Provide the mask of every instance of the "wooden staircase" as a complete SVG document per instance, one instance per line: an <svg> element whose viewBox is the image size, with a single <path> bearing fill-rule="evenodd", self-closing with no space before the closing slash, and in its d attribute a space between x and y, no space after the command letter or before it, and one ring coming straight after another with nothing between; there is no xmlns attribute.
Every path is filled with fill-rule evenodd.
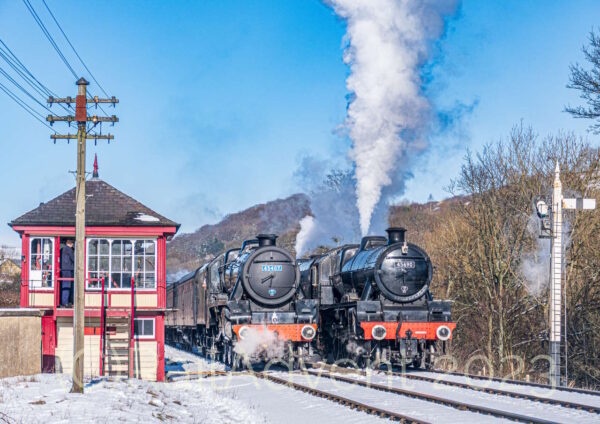
<svg viewBox="0 0 600 424"><path fill-rule="evenodd" d="M107 301L104 277L101 280L101 306L100 310L101 322L100 359L100 376L117 376L129 378L133 378L134 374L133 353L135 302L135 281L133 277L131 280L131 303L130 308L111 308Z"/></svg>
<svg viewBox="0 0 600 424"><path fill-rule="evenodd" d="M131 352L132 347L131 342L132 336L131 331L132 327L131 322L131 315L127 316L123 316L107 317L104 330L104 355L102 375L111 376L130 377L133 365L131 362L132 357Z"/></svg>

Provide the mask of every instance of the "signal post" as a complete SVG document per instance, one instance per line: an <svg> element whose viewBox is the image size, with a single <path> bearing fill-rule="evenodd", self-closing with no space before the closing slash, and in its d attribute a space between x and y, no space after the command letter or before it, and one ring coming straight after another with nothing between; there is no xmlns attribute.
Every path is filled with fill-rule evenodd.
<svg viewBox="0 0 600 424"><path fill-rule="evenodd" d="M543 199L539 198L536 203L537 214L542 221L540 238L551 238L551 253L549 315L549 350L550 360L549 381L552 386L561 386L561 350L562 330L561 325L563 321L562 312L562 301L563 293L562 286L563 260L563 210L588 210L595 209L596 205L595 199L574 198L564 198L562 192L562 184L560 180L560 168L557 160L554 176L552 200L550 209ZM567 332L566 309L564 320L565 328L565 363L567 359ZM565 370L565 380L569 375ZM547 218L550 212L551 220Z"/></svg>

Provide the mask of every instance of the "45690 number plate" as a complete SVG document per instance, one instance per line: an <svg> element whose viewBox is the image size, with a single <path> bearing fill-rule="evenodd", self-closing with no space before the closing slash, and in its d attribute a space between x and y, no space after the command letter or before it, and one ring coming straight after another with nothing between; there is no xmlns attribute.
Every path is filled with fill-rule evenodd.
<svg viewBox="0 0 600 424"><path fill-rule="evenodd" d="M393 265L395 268L406 269L414 269L416 265L414 260L396 260Z"/></svg>

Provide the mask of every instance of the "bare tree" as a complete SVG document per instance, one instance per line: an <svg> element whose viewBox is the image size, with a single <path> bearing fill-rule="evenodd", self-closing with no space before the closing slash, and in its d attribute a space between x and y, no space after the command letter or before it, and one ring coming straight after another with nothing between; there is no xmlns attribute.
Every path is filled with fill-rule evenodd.
<svg viewBox="0 0 600 424"><path fill-rule="evenodd" d="M589 70L578 64L571 65L570 70L570 83L566 86L580 91L580 96L587 104L587 106L566 107L565 110L577 118L591 119L597 122L590 127L596 134L600 133L600 122L598 122L600 117L600 36L592 30L589 36L589 46L584 46L583 50L586 60L593 66Z"/></svg>
<svg viewBox="0 0 600 424"><path fill-rule="evenodd" d="M600 155L597 150L571 135L563 134L540 141L531 129L515 127L508 139L486 146L480 154L468 153L460 174L450 187L451 193L458 196L451 207L442 211L433 230L422 236L436 266L435 290L455 300L453 314L458 323L452 350L462 366L470 365L468 371L522 377L526 374L543 381L549 365L543 361L531 362L537 355L546 353L548 302L547 284L542 290L534 290L523 270L524 257L540 248L536 232L530 231L534 196L550 192L555 161L561 163L563 185L586 197L597 197ZM600 219L595 213L573 216L570 222L574 242L567 251L568 270L567 274L569 322L569 368L571 377L580 385L592 387L600 376L598 371L600 339L598 308L600 301L598 254L600 250Z"/></svg>

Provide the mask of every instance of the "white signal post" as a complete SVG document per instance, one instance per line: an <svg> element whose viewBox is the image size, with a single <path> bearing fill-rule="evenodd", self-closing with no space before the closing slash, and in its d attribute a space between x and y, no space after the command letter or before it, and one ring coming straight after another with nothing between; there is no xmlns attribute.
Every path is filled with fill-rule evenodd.
<svg viewBox="0 0 600 424"><path fill-rule="evenodd" d="M550 383L554 386L560 386L560 351L561 329L562 265L562 184L560 180L560 169L557 161L555 171L555 176L553 186L552 208L553 218L553 232L551 252L550 299L550 337L549 344L551 361L550 366Z"/></svg>
<svg viewBox="0 0 600 424"><path fill-rule="evenodd" d="M558 161L555 168L555 176L553 185L552 208L553 219L551 257L550 294L550 344L549 342L551 360L549 377L550 383L554 386L561 386L561 361L560 354L562 306L562 267L563 263L562 250L563 246L562 243L563 209L568 209L586 210L595 209L596 203L595 199L584 199L580 198L572 199L565 199L562 195L562 184L560 180L560 171Z"/></svg>

